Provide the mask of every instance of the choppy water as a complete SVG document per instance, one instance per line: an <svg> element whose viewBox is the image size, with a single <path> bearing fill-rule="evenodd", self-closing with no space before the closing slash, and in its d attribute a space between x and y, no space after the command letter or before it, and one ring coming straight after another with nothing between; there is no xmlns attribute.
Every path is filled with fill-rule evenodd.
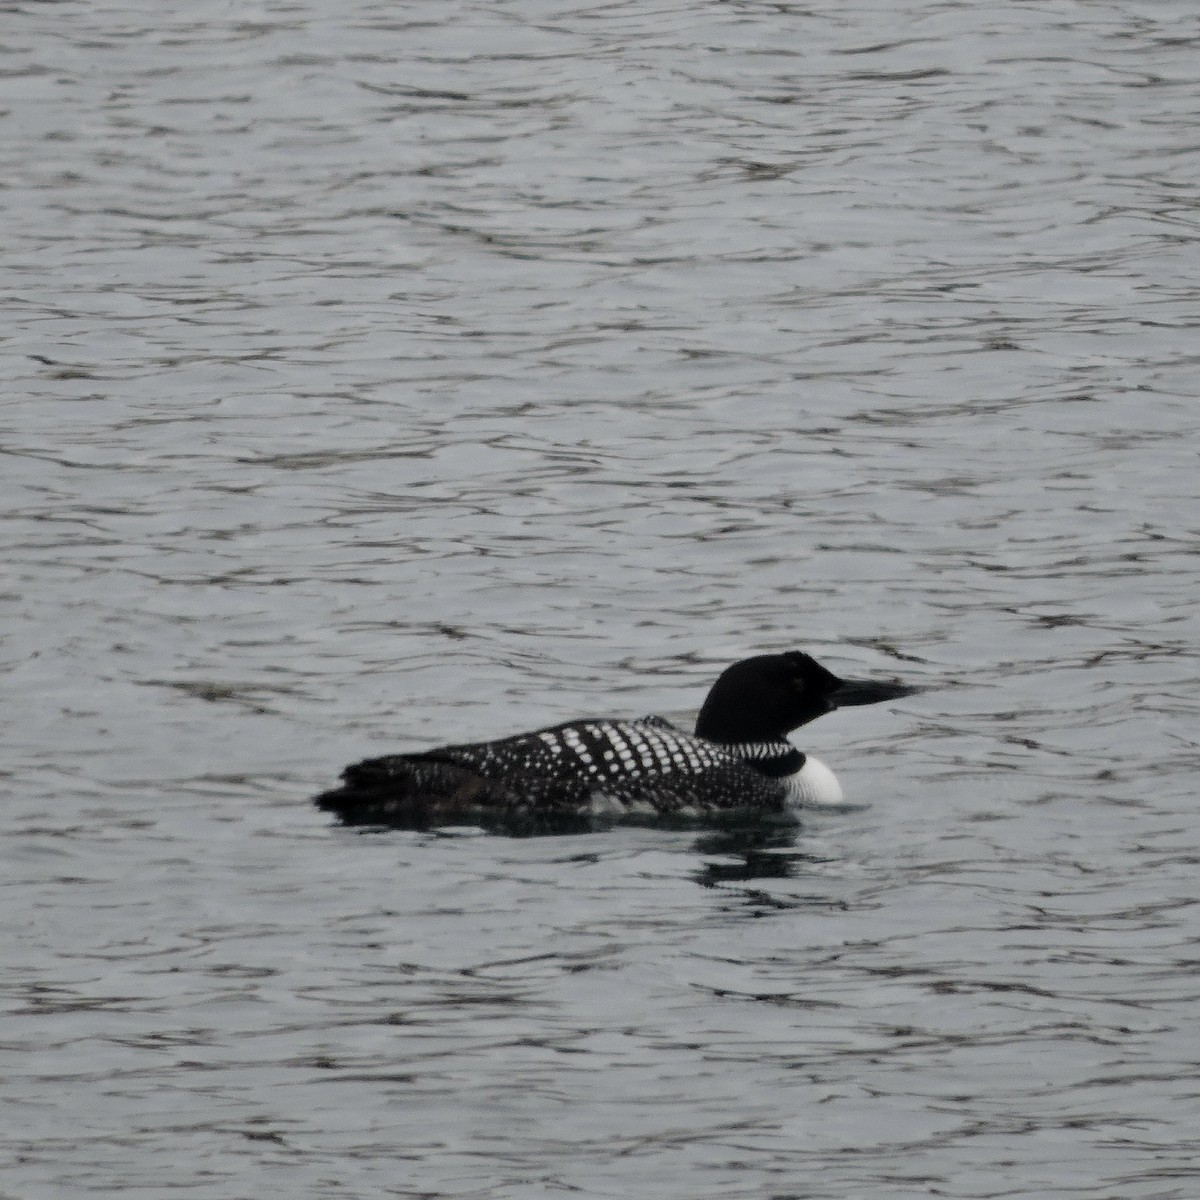
<svg viewBox="0 0 1200 1200"><path fill-rule="evenodd" d="M1086 1198L1194 1200L1200 1188L1197 706L1199 557L1197 19L1187 3L635 3L37 4L0 12L0 195L4 210L3 615L5 690L0 1196L20 1200L87 1195L241 1197ZM687 716L720 666L741 654L799 645L841 669L935 685L922 697L831 717L805 733L857 803L774 843L642 830L534 840L341 831L306 803L345 762L369 753L500 734L583 713Z"/></svg>

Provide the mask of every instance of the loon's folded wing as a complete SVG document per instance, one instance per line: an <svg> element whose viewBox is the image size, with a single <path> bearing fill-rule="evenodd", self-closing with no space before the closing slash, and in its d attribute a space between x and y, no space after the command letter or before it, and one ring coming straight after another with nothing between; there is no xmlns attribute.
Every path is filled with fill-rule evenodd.
<svg viewBox="0 0 1200 1200"><path fill-rule="evenodd" d="M780 811L788 788L768 756L784 751L802 762L804 757L787 744L731 748L686 734L660 717L636 721L581 721L489 742L447 746L426 752L369 759L345 769L340 787L317 796L318 807L338 814L345 823L420 828L451 824L572 826L598 818L687 820L736 811Z"/></svg>

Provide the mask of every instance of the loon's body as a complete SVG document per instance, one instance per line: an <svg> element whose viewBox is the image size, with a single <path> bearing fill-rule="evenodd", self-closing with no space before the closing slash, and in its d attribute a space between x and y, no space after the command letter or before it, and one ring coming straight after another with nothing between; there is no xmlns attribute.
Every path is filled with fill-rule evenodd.
<svg viewBox="0 0 1200 1200"><path fill-rule="evenodd" d="M908 694L915 689L896 683L859 683L840 680L805 653L751 657L728 668L712 687L690 736L658 716L629 721L599 719L578 721L494 741L442 747L431 751L365 760L346 769L340 787L316 797L316 803L348 823L416 827L471 823L505 829L563 828L616 820L691 822L734 814L783 815L796 805L839 803L843 795L834 775L822 762L799 751L786 737L790 731L837 707L871 703Z"/></svg>

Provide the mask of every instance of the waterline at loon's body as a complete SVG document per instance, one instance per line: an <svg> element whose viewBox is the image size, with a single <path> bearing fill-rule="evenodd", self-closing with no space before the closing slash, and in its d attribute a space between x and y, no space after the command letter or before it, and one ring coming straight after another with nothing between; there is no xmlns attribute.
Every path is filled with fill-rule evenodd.
<svg viewBox="0 0 1200 1200"><path fill-rule="evenodd" d="M691 821L715 819L727 814L783 814L796 805L840 803L842 792L830 768L792 745L786 734L831 710L898 698L917 690L896 682L842 681L802 651L753 657L727 668L710 690L691 736L658 716L629 721L598 719L582 720L490 742L448 746L424 752L369 759L346 768L340 786L315 798L320 808L337 813L346 823L411 827L463 824L534 829L615 821Z"/></svg>

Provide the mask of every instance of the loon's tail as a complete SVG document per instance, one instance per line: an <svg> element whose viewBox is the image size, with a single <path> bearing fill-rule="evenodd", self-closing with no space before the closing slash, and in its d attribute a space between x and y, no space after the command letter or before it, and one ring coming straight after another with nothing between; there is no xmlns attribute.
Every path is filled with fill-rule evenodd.
<svg viewBox="0 0 1200 1200"><path fill-rule="evenodd" d="M314 803L323 810L335 813L345 824L419 828L477 820L482 812L502 813L515 803L515 797L506 789L486 779L469 768L433 757L396 755L362 761L344 770L341 786L315 796Z"/></svg>

